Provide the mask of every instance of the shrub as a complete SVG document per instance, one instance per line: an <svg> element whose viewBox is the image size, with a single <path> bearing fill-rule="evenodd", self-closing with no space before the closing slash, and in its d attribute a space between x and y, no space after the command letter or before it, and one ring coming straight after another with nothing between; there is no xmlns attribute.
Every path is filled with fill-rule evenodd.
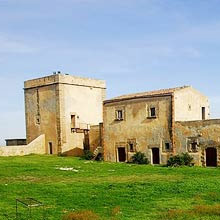
<svg viewBox="0 0 220 220"><path fill-rule="evenodd" d="M94 156L92 152L90 150L86 150L85 149L84 154L82 157L83 159L88 160L92 160Z"/></svg>
<svg viewBox="0 0 220 220"><path fill-rule="evenodd" d="M102 153L99 153L95 159L97 161L103 161L104 160L103 155Z"/></svg>
<svg viewBox="0 0 220 220"><path fill-rule="evenodd" d="M168 166L188 166L192 165L192 163L193 157L191 156L187 153L183 153L181 154L180 154L170 157L167 163Z"/></svg>
<svg viewBox="0 0 220 220"><path fill-rule="evenodd" d="M99 216L92 211L88 210L81 210L83 211L78 211L72 212L63 217L63 220L99 220L100 218Z"/></svg>
<svg viewBox="0 0 220 220"><path fill-rule="evenodd" d="M132 159L131 162L137 164L149 164L149 162L144 153L138 152L134 154L131 159Z"/></svg>

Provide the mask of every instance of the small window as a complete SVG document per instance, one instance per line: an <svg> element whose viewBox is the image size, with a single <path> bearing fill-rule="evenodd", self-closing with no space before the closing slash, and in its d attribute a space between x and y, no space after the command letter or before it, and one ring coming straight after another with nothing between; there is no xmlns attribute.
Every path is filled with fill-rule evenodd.
<svg viewBox="0 0 220 220"><path fill-rule="evenodd" d="M204 107L202 107L202 120L205 120L206 118L206 108Z"/></svg>
<svg viewBox="0 0 220 220"><path fill-rule="evenodd" d="M131 152L135 152L136 150L136 139L128 139L128 151Z"/></svg>
<svg viewBox="0 0 220 220"><path fill-rule="evenodd" d="M150 117L156 117L156 109L157 108L154 107L150 108Z"/></svg>
<svg viewBox="0 0 220 220"><path fill-rule="evenodd" d="M165 143L165 150L168 151L172 148L171 147L170 143Z"/></svg>
<svg viewBox="0 0 220 220"><path fill-rule="evenodd" d="M38 114L36 117L36 124L39 125L40 125L40 116Z"/></svg>
<svg viewBox="0 0 220 220"><path fill-rule="evenodd" d="M71 115L71 128L75 128L76 126L76 116L75 115Z"/></svg>
<svg viewBox="0 0 220 220"><path fill-rule="evenodd" d="M192 109L192 107L189 103L188 108L188 110L191 111Z"/></svg>
<svg viewBox="0 0 220 220"><path fill-rule="evenodd" d="M193 153L198 152L199 146L199 142L198 138L194 137L189 137L188 140L187 144L188 152L195 152Z"/></svg>
<svg viewBox="0 0 220 220"><path fill-rule="evenodd" d="M124 118L123 110L116 110L116 120L123 120Z"/></svg>
<svg viewBox="0 0 220 220"><path fill-rule="evenodd" d="M197 148L198 146L197 142L193 142L192 144L191 142L191 151L193 152L197 152Z"/></svg>
<svg viewBox="0 0 220 220"><path fill-rule="evenodd" d="M134 143L129 143L129 148L130 152L134 152L135 151L134 148Z"/></svg>

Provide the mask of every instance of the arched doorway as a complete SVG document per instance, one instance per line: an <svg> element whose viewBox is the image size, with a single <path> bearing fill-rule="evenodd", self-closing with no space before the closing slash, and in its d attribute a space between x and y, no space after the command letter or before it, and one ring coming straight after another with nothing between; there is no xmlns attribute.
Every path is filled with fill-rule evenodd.
<svg viewBox="0 0 220 220"><path fill-rule="evenodd" d="M206 149L206 166L209 167L216 167L217 165L217 149L213 147L210 147Z"/></svg>
<svg viewBox="0 0 220 220"><path fill-rule="evenodd" d="M160 164L160 157L159 152L159 148L152 148L152 163L155 164Z"/></svg>

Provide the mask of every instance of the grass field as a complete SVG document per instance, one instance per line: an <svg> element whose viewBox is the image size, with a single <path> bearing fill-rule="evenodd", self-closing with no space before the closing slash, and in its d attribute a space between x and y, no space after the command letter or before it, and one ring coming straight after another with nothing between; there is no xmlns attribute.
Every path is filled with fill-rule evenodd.
<svg viewBox="0 0 220 220"><path fill-rule="evenodd" d="M69 211L84 210L91 210L101 217L99 219L130 219L139 220L144 219L155 220L159 219L166 220L182 219L199 220L215 220L220 219L220 168L208 168L190 167L178 168L156 167L148 165L136 165L101 162L92 162L73 158L50 156L34 156L0 158L0 219L5 219L2 214L6 213L13 217L15 213L15 198L33 197L45 203L47 207L47 213L48 219L61 220L63 215ZM60 168L73 168L73 170L60 170ZM33 217L34 220L39 218Z"/></svg>

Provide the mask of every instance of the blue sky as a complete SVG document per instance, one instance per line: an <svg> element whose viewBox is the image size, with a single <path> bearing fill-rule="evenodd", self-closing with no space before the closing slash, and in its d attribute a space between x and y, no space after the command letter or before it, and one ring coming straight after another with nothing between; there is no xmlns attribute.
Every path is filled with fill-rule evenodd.
<svg viewBox="0 0 220 220"><path fill-rule="evenodd" d="M77 0L0 0L0 83L0 145L4 144L4 138L20 138L25 137L23 81L29 79L48 75L56 70L75 75L104 79L107 81L108 91L108 98L122 94L185 85L192 85L210 98L212 118L220 117L220 6L220 0Z"/></svg>

